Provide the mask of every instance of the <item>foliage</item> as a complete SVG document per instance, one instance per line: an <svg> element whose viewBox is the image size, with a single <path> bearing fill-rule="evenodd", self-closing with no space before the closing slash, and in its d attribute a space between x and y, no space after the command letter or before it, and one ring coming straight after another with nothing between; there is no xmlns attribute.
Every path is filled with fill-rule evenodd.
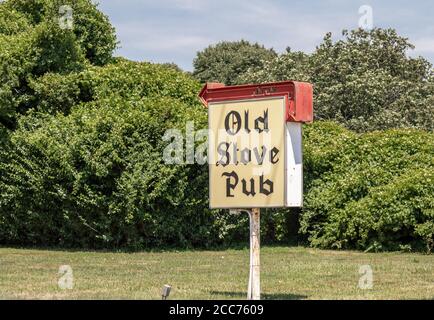
<svg viewBox="0 0 434 320"><path fill-rule="evenodd" d="M334 119L352 129L359 131L404 127L426 128L430 130L434 130L432 116L434 110L432 105L427 104L427 97L434 97L434 88L432 80L432 67L428 61L422 58L409 58L406 54L408 50L414 48L406 39L398 36L394 30L375 29L371 31L359 30L343 33L345 39L333 43L329 34L325 37L323 42L312 56L310 63L312 81L315 83L316 97L316 114L318 119Z"/></svg>
<svg viewBox="0 0 434 320"><path fill-rule="evenodd" d="M29 23L35 26L43 22L51 24L59 24L59 20L66 13L61 10L61 6L70 6L72 10L73 32L80 47L89 61L95 65L103 65L111 60L113 51L116 47L116 39L115 32L108 19L97 7L91 0L35 0L31 1L25 0L7 0L1 5L6 8L0 10L15 14L19 13L26 16ZM12 14L8 24L15 25L15 18ZM27 24L21 21L21 24ZM21 28L16 30L23 30Z"/></svg>
<svg viewBox="0 0 434 320"><path fill-rule="evenodd" d="M103 67L90 67L81 72L66 75L49 73L29 84L35 94L35 108L43 112L53 113L62 112L67 115L71 107L81 102L88 102L106 98L114 94L124 98L132 98L139 99L146 96L165 97L171 97L192 105L197 104L197 93L200 89L200 85L188 75L175 69L170 66L133 62L123 59L119 59L115 62Z"/></svg>
<svg viewBox="0 0 434 320"><path fill-rule="evenodd" d="M368 31L359 29L343 33L343 39L333 42L332 36L329 32L314 53L308 56L302 53L289 51L264 64L264 68L251 68L239 78L241 83L278 81L287 80L308 81L314 84L315 119L320 120L333 120L343 124L348 128L361 132L392 128L418 128L433 131L434 121L432 115L434 111L434 82L432 65L422 57L414 58L408 57L407 52L414 47L407 39L400 36L392 29L375 29Z"/></svg>
<svg viewBox="0 0 434 320"><path fill-rule="evenodd" d="M210 239L209 233L213 231L212 217L207 207L206 198L202 196L207 187L205 167L166 165L161 156L166 143L161 138L166 128L183 128L187 119L195 118L199 123L205 121L204 113L192 111L190 106L173 99L153 99L129 100L118 97L112 97L75 108L69 116L58 115L54 117L31 113L21 119L19 128L11 135L11 147L15 152L2 152L3 159L0 170L0 213L0 242L4 243L57 245L89 247L110 247L125 246L142 247L163 245L205 245Z"/></svg>
<svg viewBox="0 0 434 320"><path fill-rule="evenodd" d="M196 129L206 128L206 113L197 100L200 83L173 64L138 63L111 57L116 45L114 31L107 19L90 0L8 0L0 5L0 243L51 245L98 248L149 248L159 246L213 246L247 241L248 215L233 216L222 210L210 211L208 207L208 173L206 165L166 165L161 158L167 143L161 139L166 129L177 128L184 131L187 120L194 120ZM264 210L261 221L262 240L267 243L286 242L294 237L300 223L302 233L313 246L332 248L385 249L413 250L425 247L429 252L434 246L433 179L433 133L414 129L404 129L358 134L334 123L318 121L304 131L305 205L304 210ZM433 130L434 80L432 67L424 58L409 58L406 53L412 44L392 30L344 31L344 39L333 42L330 33L312 55L291 51L278 55L271 49L244 41L219 43L200 52L194 62L194 76L201 81L217 81L229 84L293 79L314 82L316 120L331 119L357 131L407 127ZM64 29L59 24L60 5L70 5L73 10L73 29Z"/></svg>
<svg viewBox="0 0 434 320"><path fill-rule="evenodd" d="M0 34L7 35L11 35L23 32L29 30L30 24L28 20L25 15L15 10L11 10L0 4Z"/></svg>
<svg viewBox="0 0 434 320"><path fill-rule="evenodd" d="M256 43L252 44L244 40L234 42L229 42L225 41L208 47L202 51L198 53L194 61L194 70L193 75L201 82L220 82L229 85L240 83L239 77L249 69L253 67L257 68L261 68L265 62L276 57L276 53L272 49L268 49Z"/></svg>
<svg viewBox="0 0 434 320"><path fill-rule="evenodd" d="M372 246L379 246L385 249L399 249L400 245L410 245L414 248L428 247L432 246L434 210L433 194L434 194L433 171L434 161L432 155L434 148L434 134L413 130L394 130L374 132L360 135L344 130L335 124L319 122L307 127L305 133L305 164L309 179L301 223L301 231L309 236L310 244L321 247L368 249Z"/></svg>
<svg viewBox="0 0 434 320"><path fill-rule="evenodd" d="M3 67L0 71L0 75L2 82L0 85L0 122L11 129L14 128L17 113L24 113L31 105L33 94L29 87L29 83L31 79L42 75L48 72L55 72L64 73L78 70L84 67L84 59L80 48L75 44L73 35L69 32L65 32L55 25L40 24L28 33L22 33L15 35L8 36L0 35L0 63Z"/></svg>
<svg viewBox="0 0 434 320"><path fill-rule="evenodd" d="M48 73L57 73L61 75L82 70L89 64L99 65L108 62L116 45L114 31L107 19L89 0L71 1L56 1L40 0L36 1L10 0L0 4L0 63L1 67L0 73L0 123L9 129L15 129L17 116L34 107L34 92L30 86L31 82ZM74 24L72 30L63 28L59 23L59 4L65 5L70 4L73 9Z"/></svg>
<svg viewBox="0 0 434 320"><path fill-rule="evenodd" d="M310 81L308 66L309 57L310 56L302 52L294 52L288 47L285 52L285 53L277 55L274 59L267 60L259 67L251 67L239 77L239 83L260 83L281 81L285 81L293 79L299 81Z"/></svg>

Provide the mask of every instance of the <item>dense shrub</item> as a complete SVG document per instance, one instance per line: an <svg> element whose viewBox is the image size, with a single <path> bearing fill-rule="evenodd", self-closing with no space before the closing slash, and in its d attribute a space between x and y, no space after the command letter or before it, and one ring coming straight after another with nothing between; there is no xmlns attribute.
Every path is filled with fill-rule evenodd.
<svg viewBox="0 0 434 320"><path fill-rule="evenodd" d="M30 29L30 24L28 20L25 15L21 13L14 10L11 10L0 4L0 34L7 35L12 35L26 31Z"/></svg>
<svg viewBox="0 0 434 320"><path fill-rule="evenodd" d="M213 227L213 220L204 196L207 188L206 167L165 165L162 158L163 150L166 144L161 138L166 128L183 128L187 120L195 119L198 123L205 122L204 112L191 110L191 106L172 99L155 99L129 100L113 97L75 108L68 117L59 114L55 117L31 114L21 119L19 128L11 135L11 147L14 152L2 152L3 161L0 168L0 242L5 243L57 245L89 247L108 247L127 246L142 247L163 245L205 245L217 236L217 229Z"/></svg>
<svg viewBox="0 0 434 320"><path fill-rule="evenodd" d="M309 242L315 246L331 248L348 248L367 249L371 248L398 249L402 246L409 245L415 248L432 247L433 235L434 203L433 198L434 190L433 159L434 135L428 132L412 130L392 130L358 135L345 130L334 124L320 122L312 126L307 126L305 133L305 164L308 178L307 191L301 222L301 231L309 236Z"/></svg>
<svg viewBox="0 0 434 320"><path fill-rule="evenodd" d="M115 247L196 246L200 247L245 242L248 234L248 215L232 216L225 211L210 211L208 207L207 190L208 179L206 166L188 165L169 166L162 163L162 152L167 143L160 140L166 128L183 128L186 120L196 119L198 126L206 125L205 113L174 99L153 99L128 100L114 97L75 107L70 115L47 116L31 114L22 119L19 129L11 137L11 146L15 152L2 152L3 162L0 169L0 239L1 243L38 244L89 247ZM433 134L412 130L396 130L358 135L332 123L320 122L306 127L304 135L305 163L305 206L301 215L301 229L311 245L324 248L397 249L410 246L414 249L433 248L433 184L432 164ZM261 232L264 243L286 242L296 239L297 223L295 210L263 210Z"/></svg>
<svg viewBox="0 0 434 320"><path fill-rule="evenodd" d="M0 70L0 77L3 81L0 84L0 123L12 129L14 128L16 117L31 108L33 99L33 91L28 87L31 80L49 72L62 73L77 71L83 68L85 63L80 47L75 43L73 34L62 30L54 25L50 25L40 24L28 33L22 33L15 35L0 35L0 64L2 67Z"/></svg>
<svg viewBox="0 0 434 320"><path fill-rule="evenodd" d="M189 104L198 104L197 93L200 89L200 84L188 75L169 66L153 64L145 62L141 63L118 59L117 61L102 67L90 67L80 73L71 73L67 75L55 74L50 73L36 80L31 82L30 86L35 93L35 108L41 111L51 113L62 112L66 115L72 106L81 102L95 101L114 95L126 98L140 98L145 96L166 97L172 97Z"/></svg>

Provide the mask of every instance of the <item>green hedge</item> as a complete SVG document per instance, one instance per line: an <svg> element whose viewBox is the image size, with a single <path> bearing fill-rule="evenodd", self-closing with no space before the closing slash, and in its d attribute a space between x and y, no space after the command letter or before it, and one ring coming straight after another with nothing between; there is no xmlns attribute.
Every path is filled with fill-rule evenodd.
<svg viewBox="0 0 434 320"><path fill-rule="evenodd" d="M232 216L226 211L209 211L208 206L208 166L190 165L164 165L162 156L166 143L161 138L166 129L177 128L184 130L186 122L193 120L197 129L206 127L206 113L196 98L200 85L188 75L170 66L138 63L120 59L103 67L89 67L81 72L64 75L50 73L29 82L34 94L35 109L20 117L18 129L11 132L0 128L0 243L23 245L56 245L72 247L105 248L125 247L146 248L174 246L181 247L205 247L242 242L248 243L248 220L246 215ZM433 242L433 133L415 130L393 130L359 135L331 122L318 121L304 128L305 204L304 210L263 210L261 231L263 243L286 243L293 241L307 240L311 245L327 248L388 249L431 249ZM300 224L301 235L296 235Z"/></svg>
<svg viewBox="0 0 434 320"><path fill-rule="evenodd" d="M162 153L166 143L160 139L166 128L183 128L186 120L196 119L198 126L204 125L207 116L204 112L172 98L131 100L115 97L74 108L70 115L47 116L35 113L21 119L19 130L11 135L10 150L1 152L2 162L0 166L0 243L29 244L100 248L128 247L143 248L175 246L180 247L207 247L248 241L248 220L246 215L232 216L225 211L212 211L208 210L207 167L195 165L169 166L162 163ZM433 202L433 133L413 130L396 130L359 135L327 121L304 126L305 206L300 214L293 210L264 210L262 217L262 238L264 243L287 243L291 240L300 240L296 235L300 215L301 232L311 245L326 248L350 248L374 250L431 249L433 244L434 219Z"/></svg>
<svg viewBox="0 0 434 320"><path fill-rule="evenodd" d="M388 249L394 250L426 247L429 251L433 247L434 219L434 160L433 156L434 146L434 133L414 130L392 130L358 135L344 129L335 124L318 122L314 125L307 126L305 132L305 164L308 177L307 190L301 224L301 231L308 236L311 245L326 248Z"/></svg>
<svg viewBox="0 0 434 320"><path fill-rule="evenodd" d="M207 208L207 200L203 195L207 187L206 167L165 165L162 159L163 150L166 144L161 138L166 128L183 128L185 122L193 116L189 106L173 99L156 99L128 100L114 97L75 108L69 116L58 115L54 117L33 114L21 119L19 129L11 135L11 150L1 153L3 160L0 166L0 243L56 245L86 247L134 247L206 245L213 239L213 232L217 234L211 213ZM204 121L203 114L197 113L196 122Z"/></svg>

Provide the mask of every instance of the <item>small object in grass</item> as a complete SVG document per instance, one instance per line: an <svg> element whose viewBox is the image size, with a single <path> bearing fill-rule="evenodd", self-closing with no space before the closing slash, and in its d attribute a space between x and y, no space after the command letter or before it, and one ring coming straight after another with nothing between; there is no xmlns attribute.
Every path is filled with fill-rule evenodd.
<svg viewBox="0 0 434 320"><path fill-rule="evenodd" d="M169 295L170 295L171 287L170 285L164 285L162 291L162 299L165 300L166 300Z"/></svg>

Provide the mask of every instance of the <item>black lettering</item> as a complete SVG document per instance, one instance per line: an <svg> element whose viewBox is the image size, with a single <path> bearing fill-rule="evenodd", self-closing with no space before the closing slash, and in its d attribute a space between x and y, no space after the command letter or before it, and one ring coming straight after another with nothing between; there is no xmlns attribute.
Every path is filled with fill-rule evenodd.
<svg viewBox="0 0 434 320"><path fill-rule="evenodd" d="M272 164L276 164L279 160L279 158L275 159L279 152L279 148L278 150L275 146L271 151L270 154L270 161Z"/></svg>
<svg viewBox="0 0 434 320"><path fill-rule="evenodd" d="M274 185L272 181L268 179L264 181L264 175L261 175L260 178L260 193L265 194L263 195L269 196L272 192L273 194L274 189ZM268 185L269 186L269 190L265 189L264 186L264 185Z"/></svg>
<svg viewBox="0 0 434 320"><path fill-rule="evenodd" d="M246 133L250 133L251 130L249 128L249 124L248 126L249 120L249 112L247 109L245 112L245 113L244 130L245 128Z"/></svg>
<svg viewBox="0 0 434 320"><path fill-rule="evenodd" d="M250 196L248 195L255 196L256 192L255 191L255 182L253 178L251 178L250 181L250 191L247 190L247 181L244 179L242 179L242 191L245 195Z"/></svg>
<svg viewBox="0 0 434 320"><path fill-rule="evenodd" d="M234 190L236 187L238 183L239 179L237 174L233 171L229 173L226 172L221 175L227 177L226 180L226 197L235 197L233 196L235 195L231 194L231 190ZM231 177L234 181L232 184L231 181Z"/></svg>
<svg viewBox="0 0 434 320"><path fill-rule="evenodd" d="M262 131L268 132L269 127L268 124L268 108L264 113L264 117L258 117L255 121L255 130L256 130L260 133L264 132ZM260 123L264 124L263 125L262 128L260 127Z"/></svg>
<svg viewBox="0 0 434 320"><path fill-rule="evenodd" d="M225 122L225 129L228 134L233 135L237 134L240 131L241 127L241 118L240 114L236 111L231 111L226 115Z"/></svg>
<svg viewBox="0 0 434 320"><path fill-rule="evenodd" d="M226 142L222 142L218 145L217 152L221 155L221 159L216 163L216 166L221 165L224 167L228 165L230 162L230 155L228 151L230 144ZM225 148L225 150L223 150L223 145ZM224 159L226 160L223 160Z"/></svg>

